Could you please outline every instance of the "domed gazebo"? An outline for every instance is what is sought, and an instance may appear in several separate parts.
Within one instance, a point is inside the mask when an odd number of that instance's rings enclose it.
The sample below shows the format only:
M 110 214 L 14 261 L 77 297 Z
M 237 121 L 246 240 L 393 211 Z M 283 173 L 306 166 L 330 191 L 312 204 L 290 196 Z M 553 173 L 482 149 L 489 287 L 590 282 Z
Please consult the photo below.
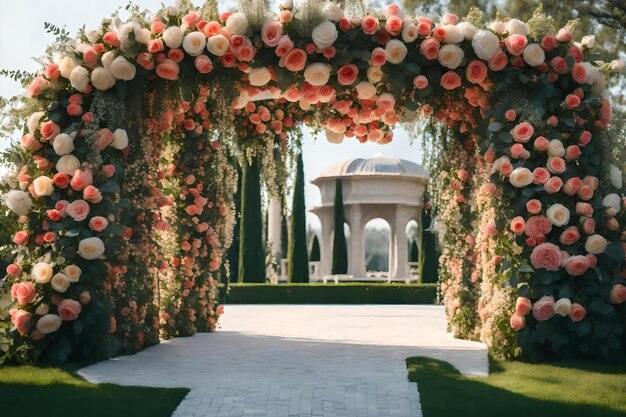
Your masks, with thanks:
M 334 205 L 336 180 L 341 178 L 344 204 L 345 221 L 350 228 L 351 234 L 348 244 L 348 274 L 358 278 L 366 278 L 366 269 L 364 251 L 365 238 L 364 231 L 366 225 L 371 219 L 380 218 L 386 221 L 390 226 L 389 269 L 390 279 L 399 280 L 409 278 L 406 227 L 411 220 L 419 221 L 423 204 L 423 197 L 429 178 L 427 169 L 417 164 L 409 161 L 377 154 L 373 157 L 366 159 L 352 159 L 335 164 L 326 169 L 321 176 L 311 182 L 321 190 L 321 205 L 310 210 L 319 217 L 321 224 L 321 237 L 320 242 L 321 256 L 320 275 L 325 276 L 331 274 L 334 219 Z

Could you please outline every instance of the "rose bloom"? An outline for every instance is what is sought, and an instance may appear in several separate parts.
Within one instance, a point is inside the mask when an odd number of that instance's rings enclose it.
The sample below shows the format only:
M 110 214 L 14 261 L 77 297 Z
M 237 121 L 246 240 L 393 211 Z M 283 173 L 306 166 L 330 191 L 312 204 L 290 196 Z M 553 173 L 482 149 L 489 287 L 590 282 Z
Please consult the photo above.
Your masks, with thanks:
M 510 322 L 511 328 L 515 331 L 519 331 L 525 327 L 525 317 L 520 315 L 516 314 L 511 315 Z
M 556 305 L 555 300 L 553 296 L 544 296 L 533 305 L 533 316 L 539 321 L 544 321 L 549 319 L 554 316 L 555 312 Z
M 103 242 L 101 239 L 94 237 L 90 238 L 84 239 L 79 242 L 78 254 L 83 258 L 87 260 L 92 260 L 97 259 L 103 256 L 105 251 L 105 247 Z
M 530 312 L 532 308 L 532 304 L 530 300 L 526 297 L 518 297 L 516 301 L 515 312 L 517 314 L 521 316 L 524 316 Z
M 285 57 L 281 59 L 281 66 L 283 62 L 285 66 L 288 70 L 295 72 L 300 71 L 305 67 L 307 59 L 307 53 L 303 49 L 295 48 L 290 51 Z
M 546 215 L 553 225 L 559 227 L 564 225 L 568 223 L 570 218 L 570 212 L 566 207 L 561 204 L 557 203 L 549 207 L 546 212 Z
M 527 202 L 526 207 L 528 212 L 532 214 L 538 214 L 541 210 L 542 206 L 541 202 L 537 199 L 532 199 Z
M 582 185 L 582 180 L 579 180 L 581 179 L 577 177 L 573 177 L 569 179 L 568 179 L 563 190 L 563 191 L 566 195 L 571 196 L 575 195 Z
M 379 20 L 376 18 L 372 16 L 365 16 L 361 22 L 361 26 L 365 34 L 372 35 L 376 33 L 378 31 L 379 27 Z
M 156 70 L 156 74 L 161 78 L 169 80 L 174 80 L 178 79 L 180 69 L 178 63 L 170 59 L 166 59 L 157 65 Z
M 64 299 L 57 304 L 57 310 L 60 317 L 63 321 L 72 321 L 77 319 L 82 309 L 81 305 L 78 301 L 70 299 Z
M 498 49 L 493 56 L 489 59 L 488 64 L 490 70 L 495 71 L 500 71 L 505 68 L 509 64 L 509 60 L 506 54 L 502 50 Z
M 512 231 L 516 234 L 520 234 L 524 233 L 525 223 L 524 218 L 521 216 L 517 216 L 511 220 L 511 224 L 510 227 Z
M 576 145 L 571 145 L 566 148 L 565 157 L 568 161 L 576 160 L 580 157 L 581 153 L 580 147 Z
M 516 56 L 520 56 L 523 52 L 527 45 L 528 41 L 525 35 L 515 34 L 507 37 L 504 42 L 507 49 L 511 55 Z
M 194 61 L 194 64 L 199 73 L 205 74 L 211 72 L 213 69 L 213 65 L 209 57 L 203 54 L 197 56 Z
M 580 63 L 575 63 L 572 68 L 571 74 L 573 79 L 579 84 L 583 84 L 587 82 L 588 75 L 585 64 Z
M 372 51 L 369 63 L 374 66 L 382 66 L 386 63 L 387 59 L 387 55 L 386 54 L 385 49 L 384 49 L 380 47 L 377 47 Z
M 562 232 L 559 238 L 559 242 L 565 245 L 570 245 L 576 242 L 580 239 L 580 233 L 577 227 L 575 226 L 570 226 Z
M 343 66 L 339 69 L 337 74 L 338 76 L 338 80 L 340 84 L 345 86 L 352 85 L 355 81 L 359 71 L 357 66 L 353 64 L 349 64 Z
M 581 103 L 581 99 L 577 96 L 573 94 L 570 94 L 566 97 L 565 102 L 565 107 L 570 110 L 575 109 L 579 107 Z
M 585 244 L 585 248 L 588 252 L 592 254 L 597 255 L 604 252 L 608 243 L 606 239 L 598 234 L 595 234 L 588 237 Z
M 581 216 L 590 217 L 593 215 L 593 208 L 590 203 L 578 202 L 576 204 L 576 213 Z
M 548 159 L 547 166 L 548 170 L 552 173 L 557 174 L 561 174 L 565 171 L 567 167 L 565 162 L 562 158 L 558 157 L 551 157 Z
M 558 192 L 562 187 L 563 186 L 563 182 L 561 178 L 557 177 L 552 177 L 546 182 L 544 186 L 544 190 L 549 194 L 554 194 Z
M 542 243 L 534 248 L 531 254 L 530 259 L 532 264 L 535 269 L 545 269 L 549 271 L 559 271 L 562 261 L 562 255 L 558 246 L 550 243 Z
M 582 321 L 586 316 L 586 309 L 581 305 L 577 303 L 574 303 L 571 308 L 570 315 L 570 319 L 571 317 L 572 321 L 577 322 Z
M 73 178 L 71 179 L 70 184 L 73 189 L 77 191 L 81 191 L 93 183 L 93 175 L 90 168 L 83 170 L 77 170 L 74 174 Z
M 461 80 L 460 76 L 453 71 L 448 71 L 442 75 L 440 83 L 441 86 L 448 90 L 452 90 L 461 86 Z
M 523 167 L 519 167 L 514 169 L 511 173 L 509 177 L 510 184 L 517 188 L 521 188 L 532 184 L 534 177 L 533 173 L 527 168 Z
M 461 63 L 464 57 L 464 53 L 462 49 L 455 45 L 447 44 L 440 48 L 438 56 L 438 60 L 441 65 L 445 67 L 450 69 L 454 69 L 458 67 Z
M 537 185 L 543 184 L 547 183 L 550 178 L 550 174 L 548 170 L 542 167 L 538 167 L 533 170 L 533 183 Z
M 22 246 L 27 244 L 28 243 L 29 237 L 28 232 L 24 231 L 19 231 L 14 235 L 13 242 L 17 245 Z
M 66 292 L 70 285 L 70 281 L 67 276 L 61 273 L 56 273 L 52 278 L 50 282 L 53 289 L 58 292 L 62 293 Z
M 25 335 L 28 331 L 30 329 L 32 316 L 31 314 L 23 310 L 15 309 L 11 309 L 9 312 L 11 317 L 11 321 L 15 324 L 16 328 L 21 335 Z
M 534 140 L 533 145 L 533 149 L 539 152 L 542 152 L 548 149 L 550 142 L 544 137 L 543 136 L 539 136 Z
M 534 128 L 530 123 L 526 122 L 521 122 L 513 128 L 510 132 L 516 142 L 524 143 L 528 142 L 534 133 Z
M 70 282 L 78 282 L 82 274 L 82 271 L 78 266 L 74 265 L 67 265 L 63 270 L 63 274 L 65 274 L 68 278 Z
M 478 60 L 472 60 L 467 67 L 466 72 L 466 77 L 468 81 L 475 84 L 479 84 L 483 82 L 487 76 L 488 67 L 482 61 Z
M 32 267 L 31 272 L 31 277 L 36 283 L 40 284 L 44 284 L 50 281 L 53 274 L 53 270 L 50 264 L 43 262 L 39 262 Z
M 561 298 L 556 302 L 555 309 L 555 313 L 558 314 L 563 317 L 568 316 L 571 310 L 572 305 L 571 301 L 567 298 Z
M 569 257 L 565 263 L 565 269 L 568 274 L 572 276 L 580 276 L 584 274 L 588 270 L 590 265 L 588 260 L 585 256 L 579 255 Z
M 626 300 L 626 287 L 622 284 L 615 284 L 611 289 L 609 296 L 611 303 L 616 304 L 620 304 L 625 302 Z
M 27 88 L 27 95 L 30 97 L 35 97 L 39 95 L 51 85 L 46 79 L 41 76 L 37 76 L 29 85 Z
M 421 42 L 419 50 L 421 54 L 429 60 L 435 60 L 438 56 L 440 47 L 440 43 L 437 39 L 433 38 L 428 38 Z
M 426 77 L 423 75 L 419 75 L 415 77 L 414 82 L 414 86 L 418 89 L 423 89 L 427 87 L 429 82 L 428 81 L 427 77 Z
M 101 216 L 96 216 L 92 218 L 91 218 L 89 222 L 89 225 L 90 229 L 96 232 L 102 232 L 108 226 L 108 222 L 107 219 Z
M 25 306 L 33 300 L 36 296 L 36 292 L 32 283 L 30 282 L 22 282 L 13 284 L 11 288 L 11 297 L 15 300 L 17 300 L 20 306 Z
M 525 234 L 530 238 L 534 238 L 546 235 L 551 231 L 552 227 L 552 223 L 544 216 L 532 216 L 526 220 Z
M 89 204 L 85 201 L 81 199 L 72 202 L 66 207 L 65 212 L 76 221 L 83 221 L 88 217 L 90 210 Z
M 593 196 L 594 192 L 592 188 L 587 185 L 582 185 L 577 192 L 578 197 L 583 200 L 586 201 L 590 200 Z
M 101 202 L 102 200 L 102 196 L 99 189 L 91 185 L 88 185 L 83 191 L 83 199 L 92 203 L 97 204 Z

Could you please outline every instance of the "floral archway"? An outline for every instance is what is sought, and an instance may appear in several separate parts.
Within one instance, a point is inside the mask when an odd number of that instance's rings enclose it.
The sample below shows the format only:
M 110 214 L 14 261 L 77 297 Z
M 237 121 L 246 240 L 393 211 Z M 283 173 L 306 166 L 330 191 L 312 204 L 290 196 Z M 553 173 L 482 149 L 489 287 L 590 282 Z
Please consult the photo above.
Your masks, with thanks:
M 451 330 L 458 336 L 485 341 L 498 357 L 526 356 L 537 358 L 575 354 L 611 354 L 624 348 L 626 286 L 624 263 L 625 222 L 623 175 L 613 159 L 607 127 L 612 115 L 606 87 L 609 74 L 623 70 L 623 62 L 595 62 L 592 36 L 575 43 L 574 22 L 559 30 L 539 9 L 528 23 L 506 18 L 486 24 L 479 9 L 462 19 L 450 14 L 435 22 L 424 16 L 405 16 L 397 6 L 367 11 L 360 2 L 321 5 L 313 0 L 294 6 L 287 0 L 277 15 L 266 11 L 263 1 L 243 0 L 239 12 L 219 14 L 215 0 L 197 9 L 187 2 L 162 9 L 154 15 L 132 8 L 129 20 L 105 19 L 97 30 L 81 32 L 75 40 L 54 26 L 60 41 L 50 48 L 40 73 L 24 77 L 27 96 L 12 112 L 13 122 L 23 130 L 22 142 L 8 154 L 16 169 L 12 186 L 2 197 L 17 228 L 10 251 L 13 261 L 2 289 L 11 297 L 10 315 L 0 325 L 0 361 L 28 361 L 42 355 L 53 361 L 137 351 L 166 337 L 214 330 L 222 310 L 216 299 L 219 278 L 228 272 L 223 257 L 232 237 L 235 160 L 262 166 L 270 191 L 278 189 L 286 169 L 285 160 L 299 140 L 302 122 L 325 132 L 329 141 L 355 140 L 388 143 L 393 139 L 392 126 L 420 115 L 440 125 L 433 193 L 443 249 L 441 291 Z

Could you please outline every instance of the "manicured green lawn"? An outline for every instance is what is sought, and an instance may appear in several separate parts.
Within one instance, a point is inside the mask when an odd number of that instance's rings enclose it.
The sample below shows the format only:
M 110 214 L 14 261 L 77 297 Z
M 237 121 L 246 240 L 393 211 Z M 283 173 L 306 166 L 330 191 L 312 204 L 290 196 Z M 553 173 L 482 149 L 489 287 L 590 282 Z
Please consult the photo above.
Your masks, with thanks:
M 424 417 L 456 417 L 460 416 L 501 417 L 607 417 L 626 416 L 626 363 L 611 364 L 565 363 L 556 365 L 532 364 L 517 362 L 491 362 L 491 376 L 484 378 L 467 378 L 460 375 L 457 370 L 448 363 L 428 358 L 416 357 L 407 359 L 410 380 L 418 383 Z
M 187 393 L 189 389 L 163 389 L 139 387 L 125 387 L 109 384 L 90 384 L 74 374 L 69 369 L 53 368 L 40 368 L 28 366 L 0 368 L 0 415 L 6 416 L 79 417 L 114 417 L 118 416 L 149 417 L 169 417 Z

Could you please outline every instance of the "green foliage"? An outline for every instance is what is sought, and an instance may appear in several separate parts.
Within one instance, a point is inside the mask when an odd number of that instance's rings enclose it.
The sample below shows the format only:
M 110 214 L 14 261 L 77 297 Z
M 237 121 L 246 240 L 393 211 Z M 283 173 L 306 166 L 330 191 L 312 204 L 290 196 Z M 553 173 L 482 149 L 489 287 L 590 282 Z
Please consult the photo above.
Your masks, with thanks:
M 436 295 L 436 285 L 432 284 L 376 283 L 355 283 L 321 284 L 310 283 L 312 284 L 280 284 L 276 285 L 262 284 L 231 284 L 228 303 L 235 304 L 434 304 Z
M 291 216 L 290 223 L 290 234 L 288 254 L 288 276 L 289 282 L 309 282 L 309 276 L 308 259 L 306 240 L 306 215 L 303 160 L 301 152 L 297 157 L 297 163 L 295 183 Z
M 422 250 L 424 254 L 423 262 L 419 276 L 422 283 L 434 283 L 438 282 L 439 276 L 438 272 L 439 266 L 439 256 L 436 239 L 434 231 L 424 230 L 422 233 Z M 429 210 L 422 210 L 422 223 L 425 229 L 432 229 L 431 224 L 432 220 L 429 213 Z
M 237 190 L 234 195 L 233 198 L 235 206 L 235 222 L 233 226 L 233 240 L 231 245 L 227 252 L 226 258 L 229 266 L 230 282 L 238 282 L 239 270 L 239 260 L 240 240 L 241 218 L 242 168 L 236 161 L 231 160 L 231 162 L 235 167 L 237 171 Z
M 418 245 L 416 240 L 412 240 L 410 243 L 409 254 L 409 262 L 418 262 L 419 260 L 419 250 Z
M 265 254 L 263 242 L 263 221 L 261 201 L 261 169 L 259 160 L 255 160 L 250 164 L 244 161 L 242 168 L 242 180 L 240 241 L 239 258 L 239 267 L 238 278 L 239 282 L 265 282 Z
M 347 245 L 344 230 L 344 223 L 345 219 L 344 212 L 342 190 L 342 184 L 341 179 L 336 179 L 336 185 L 334 207 L 334 230 L 333 249 L 332 270 L 332 274 L 346 274 L 348 265 Z

